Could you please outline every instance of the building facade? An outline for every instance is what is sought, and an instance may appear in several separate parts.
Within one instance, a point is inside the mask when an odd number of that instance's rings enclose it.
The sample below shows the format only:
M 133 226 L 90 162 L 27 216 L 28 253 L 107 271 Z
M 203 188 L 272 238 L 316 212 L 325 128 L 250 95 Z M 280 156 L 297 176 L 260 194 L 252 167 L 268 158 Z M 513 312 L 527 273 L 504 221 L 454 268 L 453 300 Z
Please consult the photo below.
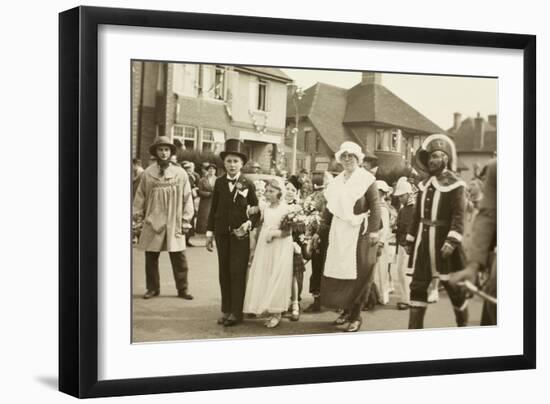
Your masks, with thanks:
M 218 153 L 223 150 L 226 139 L 235 138 L 243 140 L 244 150 L 250 160 L 258 162 L 266 170 L 274 165 L 278 154 L 282 148 L 285 130 L 287 85 L 292 80 L 279 69 L 242 66 L 208 65 L 202 64 L 147 62 L 135 61 L 133 65 L 132 124 L 133 155 L 142 159 L 148 158 L 148 148 L 156 136 L 163 135 L 171 137 L 175 144 L 188 150 L 193 150 Z
M 298 100 L 294 92 L 289 92 L 287 103 L 287 145 L 292 144 L 292 131 L 297 129 L 297 148 L 304 155 L 297 163 L 298 168 L 305 168 L 309 170 L 322 170 L 328 167 L 335 167 L 334 155 L 343 141 L 354 141 L 377 156 L 381 174 L 388 174 L 402 170 L 410 164 L 411 158 L 427 136 L 434 133 L 445 133 L 442 129 L 382 85 L 382 74 L 373 72 L 364 72 L 360 83 L 350 89 L 345 89 L 322 83 L 318 83 L 307 89 Z

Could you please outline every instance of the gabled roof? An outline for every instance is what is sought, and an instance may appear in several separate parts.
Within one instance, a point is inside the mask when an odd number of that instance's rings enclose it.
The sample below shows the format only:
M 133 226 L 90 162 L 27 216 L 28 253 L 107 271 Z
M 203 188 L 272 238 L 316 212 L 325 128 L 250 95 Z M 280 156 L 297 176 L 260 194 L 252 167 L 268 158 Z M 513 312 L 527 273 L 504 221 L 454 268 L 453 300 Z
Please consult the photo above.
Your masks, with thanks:
M 341 143 L 348 140 L 356 142 L 358 141 L 345 127 L 343 123 L 346 107 L 346 89 L 319 82 L 306 90 L 303 96 L 298 102 L 298 113 L 300 118 L 308 117 L 310 121 L 324 141 L 333 152 L 337 151 Z M 295 106 L 293 101 L 292 94 L 289 94 L 287 100 L 287 120 L 294 120 L 296 113 Z
M 235 69 L 237 70 L 241 70 L 256 73 L 258 73 L 263 76 L 274 79 L 286 82 L 292 82 L 293 80 L 285 73 L 281 70 L 276 68 L 267 67 L 245 66 L 236 66 Z
M 349 124 L 370 122 L 384 124 L 427 134 L 442 133 L 446 132 L 396 95 L 381 84 L 362 84 L 360 83 L 349 90 L 347 96 L 347 107 L 344 122 Z

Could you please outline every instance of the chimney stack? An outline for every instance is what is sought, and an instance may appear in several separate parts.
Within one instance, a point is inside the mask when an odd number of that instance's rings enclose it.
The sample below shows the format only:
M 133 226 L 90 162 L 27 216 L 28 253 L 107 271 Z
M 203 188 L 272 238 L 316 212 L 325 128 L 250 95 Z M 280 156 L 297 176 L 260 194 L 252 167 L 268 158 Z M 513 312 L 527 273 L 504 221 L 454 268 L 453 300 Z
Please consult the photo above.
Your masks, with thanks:
M 363 72 L 362 75 L 362 79 L 361 83 L 362 85 L 375 84 L 382 84 L 382 78 L 381 73 L 375 72 Z
M 481 117 L 479 111 L 474 121 L 475 122 L 474 127 L 475 127 L 476 139 L 476 144 L 478 140 L 479 141 L 479 145 L 477 144 L 473 146 L 479 146 L 476 148 L 483 149 L 484 145 L 484 134 L 485 130 L 484 125 L 485 123 L 483 118 Z
M 462 114 L 458 112 L 455 112 L 454 115 L 454 122 L 453 129 L 455 132 L 458 131 L 459 128 L 462 120 Z
M 495 128 L 496 131 L 497 127 L 497 115 L 495 114 L 491 115 L 489 115 L 488 118 L 489 124 Z

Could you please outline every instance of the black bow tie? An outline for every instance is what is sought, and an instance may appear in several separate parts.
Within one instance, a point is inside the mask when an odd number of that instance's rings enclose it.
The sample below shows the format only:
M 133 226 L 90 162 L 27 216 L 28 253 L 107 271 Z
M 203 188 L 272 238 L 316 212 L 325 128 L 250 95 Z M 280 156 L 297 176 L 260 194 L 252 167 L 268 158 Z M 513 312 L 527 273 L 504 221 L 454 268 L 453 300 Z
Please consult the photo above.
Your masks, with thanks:
M 227 179 L 229 183 L 234 185 L 236 181 L 236 177 L 235 179 L 228 179 L 230 178 Z

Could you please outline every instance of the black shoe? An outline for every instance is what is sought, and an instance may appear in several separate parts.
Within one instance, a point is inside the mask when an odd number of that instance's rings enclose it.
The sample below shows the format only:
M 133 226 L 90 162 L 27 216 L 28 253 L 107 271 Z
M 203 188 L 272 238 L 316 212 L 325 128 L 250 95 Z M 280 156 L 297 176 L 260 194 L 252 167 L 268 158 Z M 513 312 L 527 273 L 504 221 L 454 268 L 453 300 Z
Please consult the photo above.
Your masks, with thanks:
M 229 313 L 225 313 L 217 320 L 217 324 L 222 325 L 224 325 L 224 323 L 228 318 L 230 314 Z
M 424 318 L 426 311 L 427 307 L 417 307 L 411 306 L 409 312 L 409 323 L 408 328 L 411 329 L 423 329 L 424 327 Z
M 143 295 L 143 299 L 149 299 L 153 297 L 159 296 L 159 291 L 157 290 L 158 291 L 147 290 L 147 292 Z
M 350 323 L 347 329 L 345 329 L 345 332 L 356 332 L 360 330 L 362 324 L 362 320 L 360 319 L 350 322 Z
M 223 325 L 226 327 L 234 326 L 240 323 L 243 320 L 238 319 L 235 315 L 231 314 L 230 314 L 228 318 L 224 321 Z
M 468 309 L 467 307 L 462 310 L 454 309 L 456 321 L 458 327 L 464 327 L 468 326 L 469 314 Z
M 348 313 L 344 312 L 332 323 L 335 325 L 342 325 L 348 322 L 349 322 L 349 317 Z
M 192 300 L 195 298 L 190 294 L 186 292 L 188 291 L 178 291 L 178 297 L 187 300 Z
M 304 313 L 316 313 L 321 312 L 321 308 L 320 301 L 319 297 L 315 297 L 313 303 L 303 310 Z
M 407 303 L 403 302 L 398 302 L 397 305 L 397 309 L 400 310 L 408 310 L 410 307 L 411 306 Z

